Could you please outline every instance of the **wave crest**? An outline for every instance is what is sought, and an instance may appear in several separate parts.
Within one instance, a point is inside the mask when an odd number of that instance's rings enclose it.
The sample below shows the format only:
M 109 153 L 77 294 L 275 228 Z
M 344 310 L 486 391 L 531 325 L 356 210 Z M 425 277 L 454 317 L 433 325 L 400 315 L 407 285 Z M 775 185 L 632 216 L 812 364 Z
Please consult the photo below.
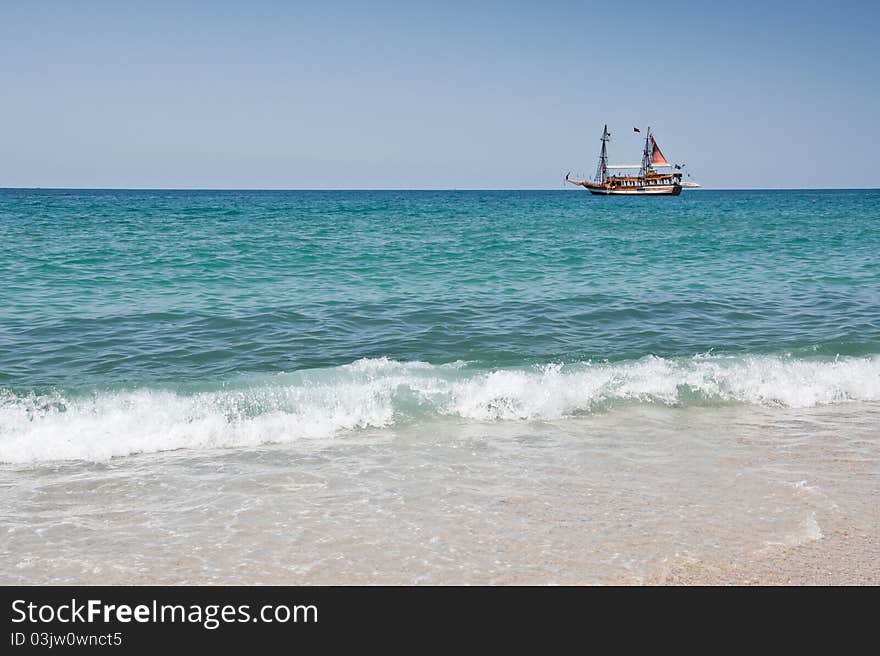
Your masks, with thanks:
M 14 463 L 71 459 L 101 460 L 115 456 L 187 448 L 228 447 L 326 437 L 345 431 L 405 424 L 435 415 L 482 421 L 513 420 L 550 420 L 605 410 L 624 404 L 702 405 L 716 403 L 742 403 L 768 406 L 807 407 L 851 401 L 880 401 L 880 356 L 819 361 L 770 356 L 736 357 L 704 355 L 674 360 L 651 356 L 628 362 L 535 365 L 527 368 L 480 371 L 460 362 L 444 366 L 379 359 L 362 360 L 340 367 L 304 371 L 254 380 L 245 379 L 208 390 L 145 388 L 75 394 L 60 392 L 23 395 L 0 389 L 0 461 Z

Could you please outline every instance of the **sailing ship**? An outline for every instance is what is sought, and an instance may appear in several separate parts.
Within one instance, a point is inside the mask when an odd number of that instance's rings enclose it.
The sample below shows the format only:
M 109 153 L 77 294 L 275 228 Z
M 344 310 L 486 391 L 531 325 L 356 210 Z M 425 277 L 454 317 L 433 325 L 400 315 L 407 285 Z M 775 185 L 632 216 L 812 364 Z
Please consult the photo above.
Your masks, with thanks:
M 684 165 L 673 165 L 665 158 L 649 127 L 647 131 L 641 165 L 608 165 L 607 160 L 607 143 L 611 136 L 605 124 L 601 139 L 601 147 L 597 172 L 593 181 L 573 179 L 567 174 L 565 178 L 567 182 L 587 188 L 592 194 L 605 195 L 679 195 L 683 189 L 681 167 Z M 637 170 L 637 174 L 625 174 L 626 170 Z M 633 129 L 638 132 L 638 128 Z

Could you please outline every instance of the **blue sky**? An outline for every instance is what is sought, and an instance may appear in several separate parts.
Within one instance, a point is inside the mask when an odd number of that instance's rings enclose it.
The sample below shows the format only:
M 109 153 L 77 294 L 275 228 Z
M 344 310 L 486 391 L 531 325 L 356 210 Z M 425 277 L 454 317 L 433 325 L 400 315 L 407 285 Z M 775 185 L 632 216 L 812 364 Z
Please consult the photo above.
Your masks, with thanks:
M 880 23 L 880 2 L 755 2 L 720 3 L 638 2 L 320 2 L 0 2 L 0 186 L 231 188 L 559 188 L 565 171 L 593 175 L 603 123 L 612 131 L 611 158 L 625 164 L 638 159 L 641 146 L 631 127 L 651 125 L 668 159 L 685 163 L 695 179 L 712 187 L 880 187 L 877 158 L 880 81 L 876 36 Z

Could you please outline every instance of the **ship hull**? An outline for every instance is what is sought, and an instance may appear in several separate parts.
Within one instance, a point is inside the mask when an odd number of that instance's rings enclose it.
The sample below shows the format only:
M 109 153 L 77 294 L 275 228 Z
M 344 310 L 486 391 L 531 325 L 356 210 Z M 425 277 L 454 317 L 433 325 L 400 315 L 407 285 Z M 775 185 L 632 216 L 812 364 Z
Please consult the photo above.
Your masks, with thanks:
M 678 185 L 666 185 L 662 186 L 654 186 L 622 189 L 620 188 L 610 188 L 602 186 L 588 186 L 587 188 L 591 194 L 600 195 L 630 195 L 634 196 L 657 195 L 669 195 L 676 196 L 681 193 L 682 187 Z

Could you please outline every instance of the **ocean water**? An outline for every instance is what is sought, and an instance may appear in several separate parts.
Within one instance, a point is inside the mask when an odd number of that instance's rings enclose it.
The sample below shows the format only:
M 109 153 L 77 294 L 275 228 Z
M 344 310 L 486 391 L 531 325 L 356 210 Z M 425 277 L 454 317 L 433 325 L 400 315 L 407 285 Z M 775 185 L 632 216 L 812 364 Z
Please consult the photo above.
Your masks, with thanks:
M 3 582 L 529 583 L 646 581 L 684 563 L 742 563 L 773 550 L 877 526 L 880 450 L 880 191 L 687 191 L 677 198 L 601 199 L 576 191 L 517 192 L 0 190 L 0 472 Z

